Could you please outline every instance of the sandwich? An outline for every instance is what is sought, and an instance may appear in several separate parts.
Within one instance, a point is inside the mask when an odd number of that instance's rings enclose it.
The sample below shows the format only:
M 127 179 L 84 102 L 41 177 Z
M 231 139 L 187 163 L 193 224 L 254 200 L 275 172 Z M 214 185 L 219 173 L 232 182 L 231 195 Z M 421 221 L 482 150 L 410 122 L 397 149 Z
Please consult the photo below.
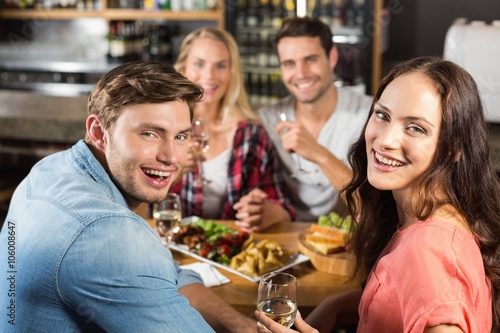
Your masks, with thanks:
M 329 215 L 320 217 L 317 224 L 312 224 L 310 227 L 310 233 L 306 234 L 305 237 L 306 242 L 319 252 L 326 255 L 344 251 L 346 250 L 346 246 L 350 240 L 352 221 L 349 217 L 345 218 L 340 217 L 337 213 L 330 213 Z

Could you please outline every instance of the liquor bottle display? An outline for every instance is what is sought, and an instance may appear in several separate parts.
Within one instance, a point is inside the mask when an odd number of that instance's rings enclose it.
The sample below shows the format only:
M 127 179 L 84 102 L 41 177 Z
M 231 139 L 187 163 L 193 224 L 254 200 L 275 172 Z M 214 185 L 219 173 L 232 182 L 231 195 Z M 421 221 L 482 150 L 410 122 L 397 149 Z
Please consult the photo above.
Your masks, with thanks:
M 108 61 L 121 63 L 124 62 L 138 60 L 152 60 L 168 62 L 172 62 L 174 58 L 172 46 L 172 38 L 176 33 L 176 28 L 164 24 L 152 23 L 147 24 L 140 21 L 111 21 L 110 26 L 108 39 L 109 43 L 108 56 Z
M 251 104 L 257 107 L 285 96 L 287 92 L 280 79 L 279 61 L 276 52 L 274 42 L 275 36 L 284 19 L 295 16 L 297 8 L 295 0 L 238 0 L 235 34 L 240 50 Z M 365 22 L 366 5 L 365 0 L 307 0 L 306 7 L 306 15 L 318 18 L 330 27 L 334 36 L 333 38 L 339 53 L 339 61 L 335 69 L 336 85 L 355 85 L 362 84 L 367 80 L 365 76 L 368 49 L 363 30 Z

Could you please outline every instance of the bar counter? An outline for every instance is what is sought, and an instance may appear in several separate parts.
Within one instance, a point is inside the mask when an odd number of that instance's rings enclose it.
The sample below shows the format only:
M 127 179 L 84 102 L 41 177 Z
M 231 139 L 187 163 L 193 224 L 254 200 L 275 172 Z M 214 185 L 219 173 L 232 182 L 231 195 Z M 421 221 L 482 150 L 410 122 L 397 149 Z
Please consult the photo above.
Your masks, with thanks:
M 329 274 L 316 270 L 309 261 L 285 270 L 298 278 L 298 299 L 299 309 L 304 317 L 308 315 L 313 309 L 327 297 L 333 294 L 344 292 L 355 288 L 357 284 L 351 283 L 346 283 L 347 277 Z M 258 283 L 252 282 L 244 278 L 222 269 L 217 268 L 220 272 L 231 280 L 231 282 L 223 285 L 210 288 L 219 296 L 241 313 L 252 318 L 256 307 Z M 311 223 L 299 222 L 288 222 L 277 224 L 261 233 L 253 233 L 256 240 L 268 239 L 277 241 L 288 249 L 293 249 L 297 250 L 298 236 L 301 231 L 309 227 Z M 198 261 L 191 257 L 172 250 L 174 258 L 182 264 L 186 264 Z M 234 225 L 234 221 L 215 221 L 219 223 L 223 223 L 232 228 L 239 229 Z M 148 223 L 155 229 L 155 223 L 153 219 L 147 219 Z M 341 322 L 351 322 L 352 318 L 346 318 Z
M 74 143 L 85 136 L 85 123 L 87 116 L 87 96 L 71 97 L 50 96 L 32 92 L 12 91 L 0 90 L 0 129 L 1 127 L 0 139 L 23 140 L 62 143 Z

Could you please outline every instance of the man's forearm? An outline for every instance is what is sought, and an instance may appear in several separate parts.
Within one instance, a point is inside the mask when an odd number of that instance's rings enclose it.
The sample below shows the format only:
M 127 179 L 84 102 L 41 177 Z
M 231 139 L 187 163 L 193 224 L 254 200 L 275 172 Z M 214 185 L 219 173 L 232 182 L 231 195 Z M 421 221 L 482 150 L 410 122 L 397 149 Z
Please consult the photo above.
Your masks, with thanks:
M 336 190 L 338 192 L 343 189 L 352 178 L 352 170 L 341 160 L 332 154 L 325 148 L 324 149 L 323 153 L 318 156 L 317 163 Z
M 210 326 L 217 332 L 225 332 L 244 333 L 257 332 L 256 325 L 256 321 L 241 314 L 234 309 L 211 290 L 200 284 L 190 284 L 179 289 L 179 292 L 185 296 L 193 307 L 200 312 L 200 313 Z

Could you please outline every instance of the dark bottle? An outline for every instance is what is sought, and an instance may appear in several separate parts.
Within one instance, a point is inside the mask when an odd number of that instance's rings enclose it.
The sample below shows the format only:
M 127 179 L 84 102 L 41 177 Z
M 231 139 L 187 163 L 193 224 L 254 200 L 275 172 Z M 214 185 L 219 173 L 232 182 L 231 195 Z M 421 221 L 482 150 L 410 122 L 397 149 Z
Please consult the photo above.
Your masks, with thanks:
M 268 78 L 269 80 L 270 99 L 269 102 L 272 103 L 277 102 L 281 96 L 280 95 L 280 84 L 282 84 L 279 73 L 271 73 Z
M 268 47 L 269 39 L 269 34 L 267 30 L 263 29 L 264 30 L 261 30 L 259 35 L 258 50 L 257 61 L 257 65 L 261 67 L 268 67 L 269 65 L 269 57 L 270 51 Z
M 246 15 L 247 9 L 247 0 L 239 0 L 238 3 L 237 8 L 236 26 L 239 27 L 243 27 L 247 25 L 246 19 L 247 13 Z
M 165 62 L 172 62 L 173 60 L 172 43 L 170 30 L 168 26 L 156 24 L 152 24 L 149 28 L 147 35 L 146 57 L 150 60 L 153 60 Z
M 260 86 L 259 93 L 259 104 L 261 105 L 265 105 L 269 104 L 270 100 L 270 96 L 271 92 L 270 91 L 270 87 L 269 82 L 270 84 L 269 78 L 269 74 L 265 73 L 260 73 L 259 78 L 260 83 L 259 88 Z
M 270 8 L 269 4 L 270 0 L 261 0 L 259 1 L 258 14 L 258 18 L 260 27 L 267 27 L 271 26 L 271 17 Z
M 110 27 L 108 37 L 108 61 L 113 62 L 126 62 L 126 43 L 124 35 L 125 26 L 125 22 L 121 21 L 110 21 Z
M 345 25 L 344 18 L 344 11 L 345 7 L 344 0 L 333 0 L 332 13 L 332 19 L 331 24 L 332 28 L 337 28 L 342 27 Z
M 281 0 L 270 0 L 270 8 L 271 22 L 271 26 L 275 28 L 280 28 L 282 24 L 283 16 L 283 10 L 281 4 Z
M 249 44 L 249 34 L 245 32 L 237 32 L 236 37 L 241 56 L 241 60 L 243 65 L 249 65 L 249 49 L 250 51 Z
M 249 27 L 254 27 L 258 26 L 259 18 L 258 20 L 259 6 L 259 0 L 249 0 L 247 1 L 246 20 L 246 25 Z
M 333 25 L 332 24 L 332 8 L 333 4 L 331 0 L 321 0 L 319 4 L 318 14 L 318 18 L 324 23 L 329 26 Z
M 296 16 L 296 12 L 295 4 L 294 0 L 282 0 L 283 14 L 283 18 L 293 17 Z
M 260 88 L 260 77 L 259 73 L 255 72 L 253 72 L 248 74 L 250 79 L 250 104 L 253 106 L 259 106 L 260 102 L 260 96 L 259 98 Z
M 258 56 L 259 40 L 259 36 L 258 31 L 253 31 L 248 33 L 248 53 L 247 51 L 248 58 L 248 65 L 253 66 L 257 66 L 258 64 Z

